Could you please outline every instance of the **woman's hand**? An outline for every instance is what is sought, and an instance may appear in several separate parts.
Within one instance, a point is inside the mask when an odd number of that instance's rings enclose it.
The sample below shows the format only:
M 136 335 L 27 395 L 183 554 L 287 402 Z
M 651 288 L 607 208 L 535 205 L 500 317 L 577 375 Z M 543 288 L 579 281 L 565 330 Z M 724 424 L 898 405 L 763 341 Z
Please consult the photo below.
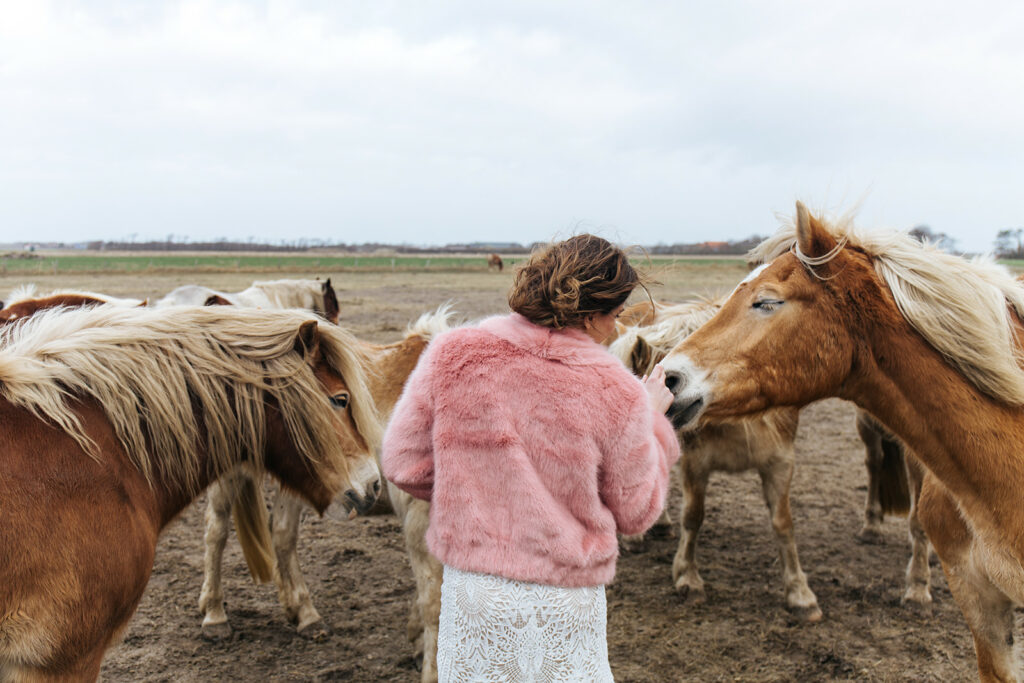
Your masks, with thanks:
M 665 372 L 662 365 L 656 365 L 649 376 L 645 375 L 641 380 L 648 394 L 649 401 L 652 408 L 659 413 L 665 413 L 668 409 L 672 402 L 674 397 L 665 384 Z

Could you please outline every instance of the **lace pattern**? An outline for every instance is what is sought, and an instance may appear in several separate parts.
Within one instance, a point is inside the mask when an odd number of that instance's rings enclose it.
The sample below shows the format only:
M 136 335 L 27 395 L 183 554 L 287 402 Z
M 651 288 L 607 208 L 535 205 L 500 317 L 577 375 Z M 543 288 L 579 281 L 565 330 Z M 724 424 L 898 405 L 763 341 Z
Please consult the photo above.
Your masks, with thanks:
M 463 571 L 445 565 L 443 576 L 437 658 L 439 683 L 495 682 L 500 681 L 535 683 L 561 681 L 612 682 L 613 678 L 608 663 L 606 632 L 606 602 L 604 586 L 568 588 L 527 583 L 490 575 Z

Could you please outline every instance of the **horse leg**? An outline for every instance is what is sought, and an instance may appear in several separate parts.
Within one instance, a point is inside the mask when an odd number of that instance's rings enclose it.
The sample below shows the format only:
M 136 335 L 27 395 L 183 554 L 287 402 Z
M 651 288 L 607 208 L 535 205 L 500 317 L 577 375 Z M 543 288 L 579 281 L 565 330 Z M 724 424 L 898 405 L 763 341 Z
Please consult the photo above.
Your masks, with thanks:
M 204 578 L 199 601 L 199 609 L 204 615 L 201 628 L 204 637 L 214 640 L 218 640 L 230 636 L 231 632 L 225 609 L 222 581 L 222 563 L 224 550 L 230 527 L 230 510 L 241 486 L 240 478 L 245 475 L 239 472 L 233 472 L 224 476 L 207 489 L 207 507 L 205 512 L 204 553 Z
M 972 531 L 962 517 L 957 505 L 933 475 L 926 474 L 919 505 L 919 518 L 930 539 L 942 564 L 950 590 L 964 615 L 973 636 L 980 682 L 1002 682 L 1019 681 L 1015 671 L 1014 642 L 1014 604 L 1002 590 L 992 582 L 979 556 L 985 556 L 979 550 Z
M 857 539 L 864 543 L 877 544 L 884 542 L 881 527 L 884 517 L 880 494 L 880 485 L 884 456 L 882 443 L 883 435 L 874 427 L 872 418 L 862 411 L 857 411 L 857 429 L 865 448 L 865 465 L 868 477 L 868 481 L 864 515 L 864 525 L 857 535 Z
M 926 609 L 932 602 L 932 596 L 930 592 L 930 568 L 928 563 L 930 551 L 929 541 L 919 517 L 920 498 L 924 476 L 923 466 L 909 453 L 905 461 L 911 492 L 911 510 L 908 518 L 911 555 L 906 572 L 906 589 L 902 599 L 902 603 Z
M 776 538 L 782 565 L 787 607 L 803 622 L 814 623 L 823 619 L 814 592 L 808 586 L 806 576 L 801 568 L 796 545 L 791 514 L 789 492 L 795 457 L 792 447 L 779 449 L 778 457 L 766 463 L 759 469 L 764 498 L 770 512 L 772 525 Z
M 276 497 L 271 518 L 271 531 L 277 566 L 276 578 L 279 600 L 288 618 L 296 627 L 299 634 L 309 638 L 320 639 L 330 632 L 312 603 L 310 593 L 299 566 L 297 554 L 297 539 L 303 504 L 297 497 L 279 489 Z
M 426 545 L 425 536 L 429 523 L 429 504 L 424 501 L 410 499 L 406 501 L 403 528 L 407 550 L 417 587 L 417 595 L 415 608 L 419 613 L 419 622 L 422 626 L 422 648 L 421 679 L 422 683 L 434 683 L 438 680 L 436 663 L 438 628 L 439 622 L 443 568 L 440 562 L 429 553 Z
M 681 531 L 680 542 L 673 563 L 673 579 L 676 590 L 683 599 L 696 603 L 703 602 L 706 598 L 703 581 L 699 574 L 695 558 L 695 552 L 697 537 L 704 518 L 706 490 L 710 473 L 706 468 L 696 468 L 697 454 L 684 452 L 681 468 L 683 496 L 684 500 L 681 518 Z

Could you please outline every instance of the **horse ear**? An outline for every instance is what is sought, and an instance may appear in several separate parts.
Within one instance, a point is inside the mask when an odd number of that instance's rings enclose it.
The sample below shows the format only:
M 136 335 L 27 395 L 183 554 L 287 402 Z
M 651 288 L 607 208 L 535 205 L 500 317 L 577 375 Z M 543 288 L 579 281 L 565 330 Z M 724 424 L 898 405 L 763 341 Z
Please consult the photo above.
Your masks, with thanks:
M 323 298 L 324 316 L 330 322 L 337 324 L 340 312 L 340 308 L 335 291 L 331 285 L 329 277 L 322 287 Z
M 308 360 L 316 358 L 319 352 L 319 332 L 317 322 L 311 320 L 303 323 L 298 330 L 294 344 L 294 349 L 303 355 Z
M 220 296 L 216 294 L 212 294 L 204 301 L 203 306 L 227 305 L 231 305 L 231 302 Z
M 631 351 L 630 358 L 630 362 L 633 373 L 637 375 L 642 375 L 647 373 L 653 364 L 653 350 L 643 337 L 638 336 L 636 342 Z
M 833 250 L 837 244 L 835 239 L 828 232 L 819 220 L 812 216 L 802 202 L 796 201 L 797 221 L 797 242 L 800 253 L 807 257 L 815 258 L 823 256 Z

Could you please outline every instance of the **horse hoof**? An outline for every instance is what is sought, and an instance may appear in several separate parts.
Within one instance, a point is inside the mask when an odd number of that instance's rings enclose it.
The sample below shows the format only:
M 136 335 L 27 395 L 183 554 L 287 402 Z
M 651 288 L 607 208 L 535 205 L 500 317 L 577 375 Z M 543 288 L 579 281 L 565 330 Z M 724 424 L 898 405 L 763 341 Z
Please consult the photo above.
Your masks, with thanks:
M 811 624 L 820 622 L 823 618 L 823 614 L 817 605 L 813 605 L 808 607 L 790 607 L 789 610 L 801 623 Z
M 221 622 L 219 623 L 204 623 L 201 627 L 201 632 L 204 639 L 215 642 L 227 640 L 231 637 L 232 630 L 228 622 Z
M 904 596 L 901 600 L 902 606 L 909 611 L 920 616 L 930 616 L 933 612 L 933 605 L 930 596 L 927 599 L 913 596 Z
M 884 536 L 879 529 L 868 527 L 864 527 L 856 536 L 857 540 L 862 543 L 872 545 L 879 545 L 884 544 Z
M 327 639 L 331 633 L 330 629 L 322 619 L 311 623 L 301 628 L 297 629 L 299 635 L 308 640 L 316 642 L 321 642 Z
M 692 604 L 703 604 L 706 600 L 706 593 L 702 587 L 692 586 L 685 583 L 676 587 L 677 593 L 682 601 Z

